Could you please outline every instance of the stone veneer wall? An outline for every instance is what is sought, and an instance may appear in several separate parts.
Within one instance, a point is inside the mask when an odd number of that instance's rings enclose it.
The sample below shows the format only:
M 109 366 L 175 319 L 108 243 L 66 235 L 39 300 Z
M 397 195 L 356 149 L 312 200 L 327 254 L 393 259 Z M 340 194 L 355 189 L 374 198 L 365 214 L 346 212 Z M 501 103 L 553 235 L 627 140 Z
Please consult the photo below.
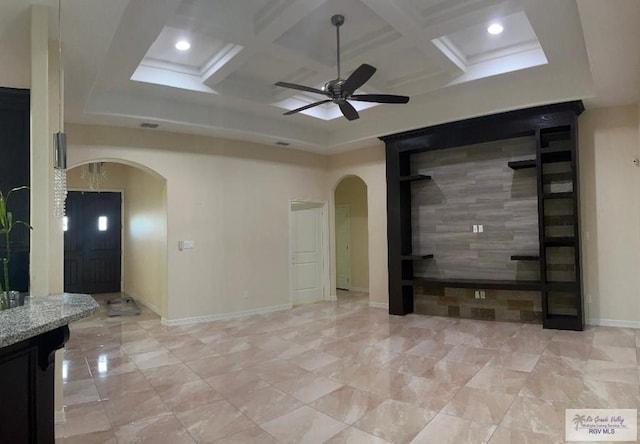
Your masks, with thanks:
M 474 289 L 432 287 L 418 285 L 414 287 L 414 312 L 420 314 L 487 320 L 508 321 L 530 323 L 542 323 L 542 317 L 541 296 L 540 292 L 532 291 L 485 290 L 485 299 L 475 299 Z

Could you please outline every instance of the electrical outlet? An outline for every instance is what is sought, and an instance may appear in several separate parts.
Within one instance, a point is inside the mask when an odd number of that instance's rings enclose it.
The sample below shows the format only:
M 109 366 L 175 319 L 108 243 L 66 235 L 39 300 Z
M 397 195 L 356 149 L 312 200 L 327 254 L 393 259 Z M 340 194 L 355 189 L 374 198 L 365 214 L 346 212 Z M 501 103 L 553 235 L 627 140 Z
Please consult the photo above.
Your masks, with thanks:
M 475 225 L 475 223 L 472 227 L 473 233 L 478 233 L 478 225 Z
M 249 295 L 249 294 L 248 290 L 244 290 L 243 293 L 243 299 L 248 299 Z
M 481 299 L 485 299 L 485 292 L 484 290 L 480 290 L 480 297 Z
M 586 296 L 586 302 L 587 304 L 591 304 L 592 302 L 591 294 L 589 293 L 587 293 Z
M 475 299 L 479 299 L 480 297 L 479 292 L 480 291 L 476 290 L 475 289 L 474 294 Z
M 479 225 L 478 226 L 478 233 L 482 233 L 484 231 L 483 229 L 483 225 L 481 224 Z

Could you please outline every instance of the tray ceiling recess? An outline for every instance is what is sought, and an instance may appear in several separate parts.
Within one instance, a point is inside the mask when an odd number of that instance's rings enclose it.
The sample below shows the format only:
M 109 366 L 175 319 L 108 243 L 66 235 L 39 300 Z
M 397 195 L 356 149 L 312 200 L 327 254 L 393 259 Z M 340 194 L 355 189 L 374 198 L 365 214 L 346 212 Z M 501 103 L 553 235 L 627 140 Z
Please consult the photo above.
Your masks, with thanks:
M 588 96 L 593 87 L 578 11 L 575 2 L 541 2 L 528 0 L 250 0 L 124 0 L 99 4 L 114 12 L 98 22 L 101 39 L 88 42 L 82 27 L 70 27 L 65 41 L 70 59 L 68 81 L 75 88 L 67 88 L 69 121 L 138 127 L 141 122 L 158 123 L 159 129 L 274 144 L 278 141 L 288 142 L 290 148 L 325 153 L 371 144 L 378 136 L 477 115 Z M 83 3 L 71 13 L 84 16 L 96 13 Z M 403 102 L 410 97 L 408 104 L 382 106 L 379 102 Z M 305 86 L 294 89 L 274 85 L 278 84 Z M 489 33 L 490 26 L 503 29 L 500 33 Z M 346 17 L 343 27 L 338 26 L 340 16 Z M 96 59 L 89 67 L 80 62 Z M 360 118 L 349 123 L 343 116 Z M 99 0 L 84 0 L 95 7 Z
M 276 82 L 276 86 L 323 95 L 330 98 L 309 104 L 299 108 L 285 112 L 284 115 L 290 115 L 330 102 L 336 104 L 346 119 L 351 121 L 359 118 L 358 112 L 348 100 L 352 100 L 372 103 L 403 104 L 408 103 L 410 98 L 406 96 L 383 94 L 354 94 L 355 91 L 361 87 L 374 75 L 376 68 L 367 64 L 360 65 L 346 80 L 341 77 L 340 50 L 340 27 L 345 23 L 345 16 L 336 14 L 331 17 L 331 23 L 336 29 L 336 55 L 337 77 L 325 83 L 322 89 L 284 82 Z

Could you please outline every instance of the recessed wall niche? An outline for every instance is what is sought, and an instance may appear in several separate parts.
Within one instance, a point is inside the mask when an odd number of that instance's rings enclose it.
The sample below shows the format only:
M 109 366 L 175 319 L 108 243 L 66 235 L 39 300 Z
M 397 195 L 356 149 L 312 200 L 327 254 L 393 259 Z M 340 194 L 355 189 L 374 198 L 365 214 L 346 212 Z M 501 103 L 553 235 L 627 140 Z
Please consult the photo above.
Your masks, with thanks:
M 443 150 L 419 153 L 412 156 L 412 174 L 423 174 L 431 176 L 431 181 L 415 181 L 411 187 L 412 251 L 425 251 L 435 254 L 432 260 L 415 263 L 414 275 L 420 277 L 473 279 L 540 280 L 540 270 L 538 262 L 510 260 L 513 254 L 538 254 L 538 232 L 537 192 L 535 169 L 515 170 L 508 167 L 508 162 L 535 157 L 536 146 L 534 137 L 523 137 Z M 473 225 L 482 226 L 482 232 L 474 232 Z
M 413 311 L 447 316 L 543 323 L 544 328 L 583 330 L 584 324 L 580 262 L 579 195 L 577 167 L 577 116 L 585 109 L 580 101 L 548 105 L 459 121 L 382 137 L 386 147 L 387 193 L 387 224 L 390 314 L 404 315 Z
M 413 275 L 420 278 L 490 279 L 540 281 L 539 261 L 515 261 L 510 258 L 516 253 L 538 255 L 538 208 L 536 172 L 533 168 L 514 170 L 508 166 L 509 162 L 536 158 L 536 137 L 528 136 L 428 152 L 413 154 L 411 161 L 412 175 L 428 175 L 432 180 L 412 182 L 411 190 L 412 251 L 429 251 L 434 256 L 431 260 L 415 262 Z M 485 291 L 481 300 L 476 299 L 475 290 L 417 285 L 414 291 L 415 313 L 507 321 L 541 322 L 541 305 L 539 292 Z

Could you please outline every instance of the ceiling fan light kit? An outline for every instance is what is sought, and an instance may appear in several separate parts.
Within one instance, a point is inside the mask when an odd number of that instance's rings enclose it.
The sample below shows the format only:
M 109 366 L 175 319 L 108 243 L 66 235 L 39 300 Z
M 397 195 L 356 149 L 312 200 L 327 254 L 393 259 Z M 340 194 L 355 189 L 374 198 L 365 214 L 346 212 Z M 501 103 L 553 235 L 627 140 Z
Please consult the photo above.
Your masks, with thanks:
M 376 67 L 366 64 L 362 64 L 346 79 L 341 79 L 340 48 L 340 28 L 344 23 L 345 19 L 343 15 L 332 15 L 331 22 L 336 29 L 337 61 L 337 78 L 326 82 L 322 89 L 284 82 L 276 82 L 276 86 L 323 95 L 329 98 L 283 113 L 286 115 L 292 115 L 313 107 L 332 102 L 338 105 L 344 117 L 351 121 L 359 118 L 358 112 L 348 100 L 367 102 L 393 104 L 407 104 L 410 98 L 406 96 L 383 94 L 354 94 L 354 92 L 370 79 L 376 71 Z

